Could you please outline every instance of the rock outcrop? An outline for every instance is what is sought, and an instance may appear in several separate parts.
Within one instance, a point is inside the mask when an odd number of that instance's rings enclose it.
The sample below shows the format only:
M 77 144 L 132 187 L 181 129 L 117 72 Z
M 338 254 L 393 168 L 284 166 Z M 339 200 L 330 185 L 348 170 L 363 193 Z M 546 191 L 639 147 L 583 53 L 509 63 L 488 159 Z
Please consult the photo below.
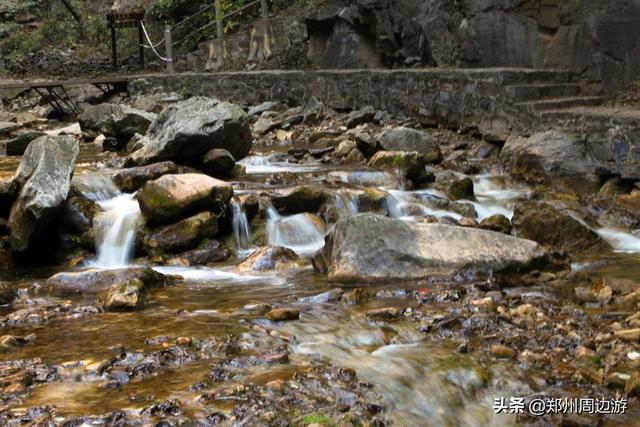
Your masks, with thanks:
M 546 251 L 535 242 L 485 230 L 437 224 L 415 223 L 392 219 L 372 214 L 360 214 L 338 222 L 328 237 L 324 252 L 329 279 L 333 281 L 360 282 L 400 279 L 420 279 L 441 277 L 465 280 L 480 277 L 488 277 L 495 273 L 513 270 L 525 270 L 542 266 L 546 258 Z
M 211 99 L 195 97 L 168 106 L 151 125 L 146 135 L 140 142 L 142 147 L 134 152 L 127 160 L 128 165 L 142 165 L 165 160 L 183 161 L 200 164 L 202 155 L 213 149 L 220 148 L 227 150 L 237 160 L 244 158 L 250 151 L 252 143 L 252 137 L 247 114 L 237 105 L 227 102 L 221 102 Z
M 19 188 L 19 193 L 11 209 L 8 225 L 10 230 L 11 244 L 12 249 L 17 252 L 25 252 L 42 234 L 55 217 L 66 200 L 70 190 L 70 183 L 79 151 L 79 144 L 75 137 L 68 136 L 44 136 L 32 142 L 27 149 L 14 178 L 14 182 Z
M 138 280 L 143 284 L 145 288 L 156 288 L 165 286 L 171 283 L 171 278 L 155 271 L 148 267 L 133 267 L 131 268 L 125 268 L 106 270 L 92 269 L 80 272 L 71 272 L 59 273 L 47 279 L 43 286 L 43 291 L 48 294 L 56 296 L 66 296 L 97 293 L 109 288 L 114 285 L 121 284 L 130 280 Z

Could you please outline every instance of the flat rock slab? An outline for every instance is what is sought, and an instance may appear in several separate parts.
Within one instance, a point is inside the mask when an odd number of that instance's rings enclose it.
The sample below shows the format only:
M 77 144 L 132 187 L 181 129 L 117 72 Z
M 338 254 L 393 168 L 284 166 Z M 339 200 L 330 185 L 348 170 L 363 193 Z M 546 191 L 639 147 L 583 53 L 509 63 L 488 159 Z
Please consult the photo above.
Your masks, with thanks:
M 361 214 L 339 221 L 327 239 L 325 250 L 329 280 L 345 282 L 402 279 L 448 278 L 465 279 L 510 269 L 526 269 L 543 262 L 546 257 L 546 251 L 535 242 L 485 230 L 446 225 L 409 222 L 389 218 L 373 214 Z

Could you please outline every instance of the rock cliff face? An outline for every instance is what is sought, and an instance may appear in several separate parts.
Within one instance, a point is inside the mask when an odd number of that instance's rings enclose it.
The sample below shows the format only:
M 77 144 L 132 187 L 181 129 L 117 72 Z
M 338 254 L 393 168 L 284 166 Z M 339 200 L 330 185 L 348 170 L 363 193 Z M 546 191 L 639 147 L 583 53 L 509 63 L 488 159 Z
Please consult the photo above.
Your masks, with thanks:
M 413 65 L 434 66 L 491 67 L 499 66 L 567 69 L 581 73 L 586 81 L 603 81 L 605 93 L 610 94 L 622 84 L 630 82 L 640 73 L 640 31 L 636 30 L 640 22 L 640 0 L 634 0 L 457 0 L 332 0 L 323 2 L 308 14 L 306 21 L 310 44 L 309 59 L 316 65 L 348 68 L 373 67 L 380 63 L 389 66 L 409 66 Z

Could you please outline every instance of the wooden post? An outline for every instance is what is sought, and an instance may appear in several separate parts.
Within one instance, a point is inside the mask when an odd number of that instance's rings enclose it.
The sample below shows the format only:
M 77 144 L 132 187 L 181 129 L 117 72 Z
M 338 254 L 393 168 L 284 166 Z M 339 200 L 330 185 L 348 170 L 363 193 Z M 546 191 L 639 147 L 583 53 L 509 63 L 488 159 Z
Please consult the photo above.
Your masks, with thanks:
M 222 67 L 224 63 L 225 46 L 224 39 L 224 31 L 222 17 L 222 9 L 221 5 L 220 0 L 215 0 L 216 26 L 216 31 L 217 39 L 215 45 L 217 57 L 216 68 Z
M 165 45 L 166 49 L 167 69 L 167 73 L 175 73 L 175 69 L 173 60 L 172 43 L 171 27 L 169 24 L 165 24 Z
M 142 21 L 139 21 L 138 24 L 139 46 L 139 57 L 140 65 L 143 69 L 145 65 L 144 50 L 144 35 L 142 25 Z
M 118 66 L 117 51 L 117 42 L 116 29 L 115 22 L 112 21 L 110 24 L 111 26 L 111 32 L 112 54 L 112 61 L 113 71 L 117 71 Z

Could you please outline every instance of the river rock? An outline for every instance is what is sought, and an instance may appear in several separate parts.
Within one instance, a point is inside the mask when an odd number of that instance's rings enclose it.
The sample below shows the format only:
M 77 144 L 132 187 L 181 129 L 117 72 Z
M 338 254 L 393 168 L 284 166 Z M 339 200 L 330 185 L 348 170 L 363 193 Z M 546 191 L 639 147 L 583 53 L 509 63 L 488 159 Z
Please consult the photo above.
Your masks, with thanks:
M 218 262 L 223 261 L 229 258 L 231 254 L 229 250 L 223 244 L 216 240 L 212 240 L 201 244 L 198 248 L 188 251 L 182 253 L 176 257 L 169 260 L 168 264 L 175 265 L 184 265 L 188 266 L 205 265 Z
M 233 170 L 235 165 L 235 160 L 229 151 L 222 149 L 214 149 L 207 152 L 202 159 L 202 171 L 211 176 L 222 178 L 229 176 Z
M 358 110 L 353 111 L 347 115 L 345 122 L 346 126 L 350 129 L 362 124 L 370 122 L 374 119 L 376 113 L 375 109 L 371 106 L 366 106 Z
M 146 183 L 137 195 L 141 210 L 145 217 L 153 224 L 166 224 L 202 210 L 211 210 L 227 205 L 233 194 L 233 187 L 229 184 L 203 174 L 182 174 L 178 175 L 165 175 L 158 179 Z
M 378 151 L 368 162 L 369 167 L 386 171 L 392 174 L 396 174 L 399 170 L 408 178 L 412 180 L 415 184 L 419 184 L 432 181 L 434 176 L 427 172 L 426 167 L 428 161 L 421 153 L 415 152 L 387 151 Z
M 385 130 L 377 137 L 379 145 L 386 151 L 415 152 L 422 154 L 424 161 L 428 163 L 437 163 L 442 159 L 442 155 L 439 146 L 434 142 L 432 136 L 425 132 L 404 127 L 400 127 Z
M 12 139 L 5 142 L 5 152 L 7 156 L 18 156 L 23 155 L 30 143 L 36 139 L 44 135 L 44 133 L 36 131 L 32 131 L 20 135 Z
M 609 245 L 594 232 L 580 222 L 569 215 L 560 212 L 548 204 L 538 204 L 534 202 L 529 202 L 516 207 L 512 223 L 519 237 L 535 241 L 547 247 L 561 249 L 570 252 L 600 251 L 609 249 Z
M 531 184 L 561 185 L 565 188 L 578 193 L 592 193 L 598 191 L 600 187 L 600 179 L 596 173 L 598 166 L 587 145 L 576 137 L 559 131 L 548 131 L 541 133 L 535 134 L 528 138 L 522 137 L 510 137 L 501 151 L 501 160 L 514 176 L 522 179 Z
M 508 234 L 510 234 L 512 230 L 512 226 L 510 220 L 506 217 L 499 214 L 495 214 L 481 221 L 480 228 L 487 230 Z
M 333 281 L 372 281 L 398 279 L 422 279 L 437 276 L 462 279 L 485 275 L 506 270 L 540 267 L 546 261 L 546 251 L 535 242 L 485 230 L 437 224 L 416 223 L 393 219 L 373 214 L 360 214 L 339 221 L 327 237 L 324 256 L 327 261 L 329 279 Z
M 203 239 L 215 236 L 218 232 L 218 219 L 216 215 L 210 212 L 202 212 L 195 215 L 167 226 L 151 231 L 147 240 L 147 244 L 150 248 L 167 252 L 178 252 L 193 248 L 199 244 Z
M 636 229 L 640 228 L 640 195 L 637 191 L 630 194 L 626 194 L 613 197 L 597 197 L 594 201 L 594 205 L 599 209 L 604 211 L 599 219 L 601 223 L 610 225 L 616 227 L 621 227 L 631 229 Z
M 15 183 L 20 187 L 20 192 L 11 209 L 9 220 L 9 225 L 12 249 L 17 252 L 24 252 L 39 238 L 54 219 L 68 196 L 71 180 L 75 165 L 75 161 L 79 153 L 79 145 L 77 140 L 70 136 L 44 136 L 37 139 L 30 144 L 22 159 L 14 178 Z
M 263 271 L 280 271 L 297 267 L 300 260 L 299 256 L 292 250 L 287 248 L 277 246 L 275 247 L 270 246 L 259 248 L 256 250 L 246 259 L 236 267 L 236 271 L 240 272 Z
M 14 300 L 17 295 L 16 290 L 14 286 L 8 283 L 4 282 L 0 282 L 0 305 L 10 304 Z
M 96 305 L 102 310 L 112 312 L 119 312 L 134 311 L 143 307 L 145 302 L 145 284 L 139 279 L 134 278 L 126 280 L 122 283 L 117 283 L 111 286 L 99 297 Z
M 162 160 L 178 160 L 195 161 L 209 151 L 216 148 L 223 148 L 230 152 L 236 161 L 244 158 L 250 151 L 252 144 L 252 138 L 247 115 L 242 108 L 234 104 L 205 98 L 196 97 L 167 106 L 150 127 L 147 134 L 143 139 L 143 147 L 133 153 L 127 160 L 127 164 L 143 165 Z
M 150 125 L 156 118 L 155 114 L 123 105 L 107 103 L 103 103 L 95 106 L 87 106 L 82 113 L 77 117 L 85 140 L 94 140 L 97 136 L 101 134 L 108 138 L 114 138 L 125 144 L 137 133 L 141 134 L 145 134 Z
M 17 182 L 13 181 L 13 179 L 0 179 L 0 216 L 8 216 L 12 205 L 18 194 L 19 187 Z
M 130 268 L 123 268 L 106 270 L 98 269 L 91 269 L 79 272 L 67 272 L 59 273 L 49 278 L 44 284 L 43 290 L 47 293 L 56 296 L 64 297 L 75 295 L 96 293 L 104 290 L 114 285 L 120 284 L 133 279 L 139 280 L 147 289 L 163 287 L 170 283 L 170 278 L 147 267 L 132 267 Z
M 472 179 L 467 177 L 461 179 L 453 181 L 449 186 L 447 190 L 447 194 L 452 200 L 469 199 L 475 199 L 474 186 Z
M 267 318 L 272 321 L 283 321 L 298 320 L 300 315 L 299 309 L 290 307 L 285 307 L 283 308 L 277 308 L 270 310 L 267 314 Z
M 164 175 L 171 174 L 175 174 L 178 172 L 178 168 L 172 161 L 166 161 L 164 162 L 154 163 L 144 166 L 127 168 L 122 170 L 120 170 L 113 175 L 113 181 L 122 191 L 129 192 L 134 192 L 141 188 L 146 182 L 157 179 Z
M 80 234 L 92 230 L 94 217 L 103 211 L 97 203 L 87 198 L 76 190 L 72 189 L 69 196 L 65 202 L 61 216 L 62 223 L 71 231 Z
M 282 194 L 274 196 L 271 201 L 273 205 L 280 214 L 295 214 L 305 212 L 315 212 L 319 211 L 322 205 L 328 201 L 330 196 L 329 191 L 316 185 L 302 185 L 286 191 Z

